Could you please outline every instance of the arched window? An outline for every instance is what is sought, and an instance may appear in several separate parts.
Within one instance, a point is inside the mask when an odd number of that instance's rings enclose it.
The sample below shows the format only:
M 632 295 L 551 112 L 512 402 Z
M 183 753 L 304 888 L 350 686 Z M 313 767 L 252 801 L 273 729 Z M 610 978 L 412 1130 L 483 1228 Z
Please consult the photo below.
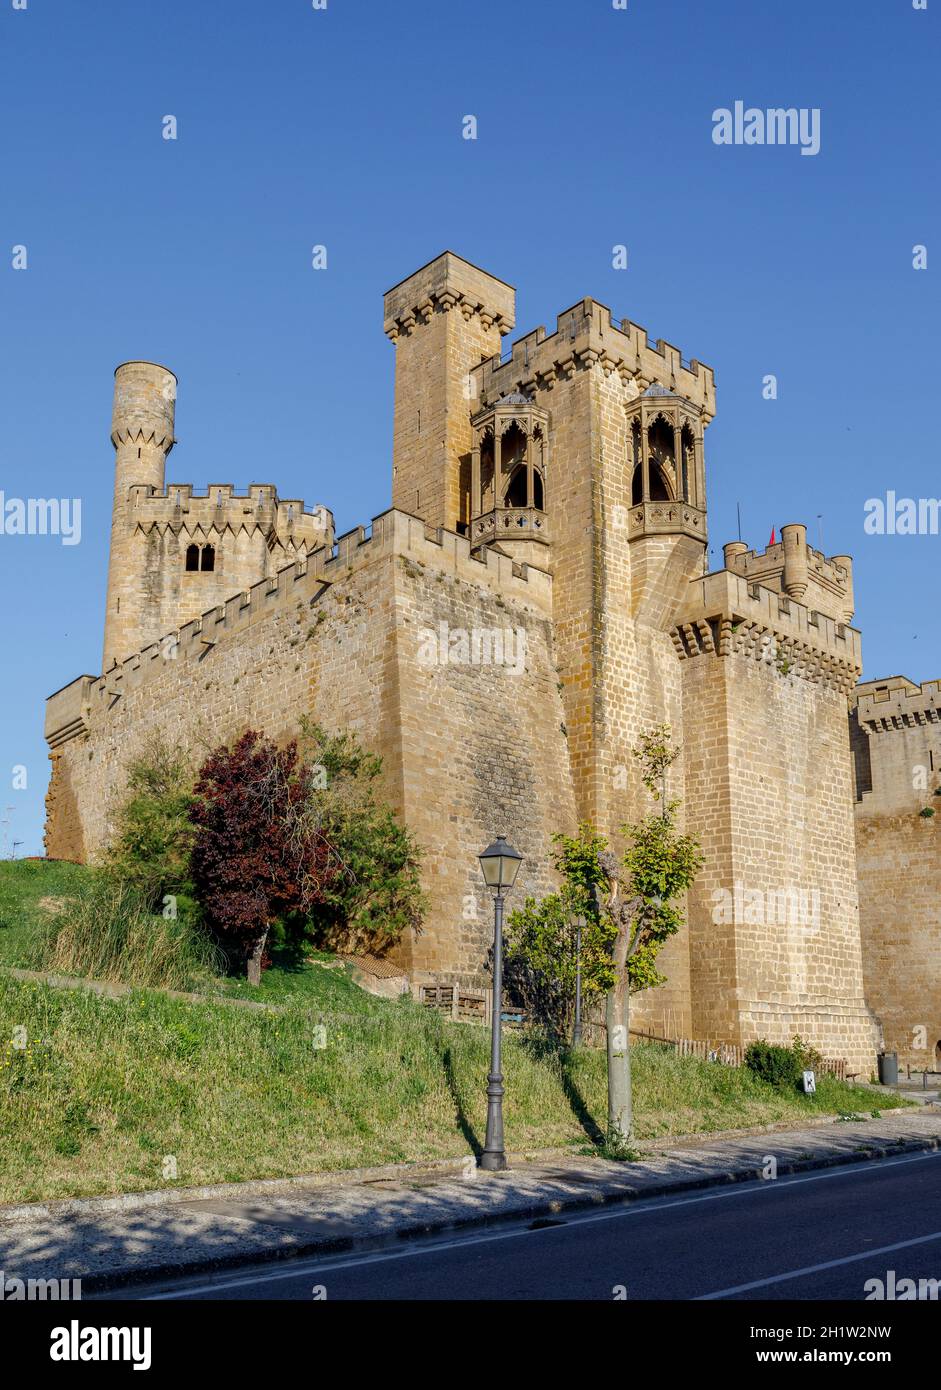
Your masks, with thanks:
M 661 502 L 674 500 L 668 470 L 675 471 L 673 428 L 662 416 L 658 416 L 648 427 L 649 493 L 648 500 Z
M 664 502 L 673 500 L 669 483 L 666 476 L 659 466 L 651 461 L 650 470 L 650 501 Z
M 526 453 L 526 436 L 514 420 L 509 428 L 503 433 L 501 441 L 501 460 L 504 476 L 511 474 L 518 463 L 522 462 Z
M 682 465 L 681 485 L 683 501 L 691 501 L 690 486 L 690 478 L 694 475 L 695 455 L 695 442 L 692 430 L 684 423 L 681 433 Z
M 495 449 L 493 433 L 489 429 L 481 441 L 480 452 L 480 509 L 481 513 L 489 512 L 495 505 L 494 473 L 495 469 Z M 472 509 L 474 503 L 472 498 Z
M 505 497 L 505 503 L 506 507 L 521 508 L 527 506 L 527 479 L 525 466 L 519 465 L 512 476 Z
M 650 496 L 647 500 L 655 502 L 665 502 L 673 500 L 667 479 L 657 463 L 651 458 L 649 465 Z M 638 464 L 634 470 L 632 481 L 632 505 L 637 505 L 644 501 L 643 494 L 643 478 L 642 465 Z
M 187 547 L 185 559 L 185 568 L 187 572 L 198 571 L 199 567 L 199 548 L 196 544 L 192 544 Z
M 207 544 L 202 548 L 200 569 L 205 572 L 214 571 L 214 564 L 215 552 L 213 546 Z
M 517 467 L 512 476 L 504 500 L 504 505 L 509 508 L 524 508 L 528 505 L 527 482 L 527 471 L 525 463 Z M 533 473 L 533 506 L 540 510 L 544 510 L 544 494 L 543 483 L 540 473 L 534 468 Z

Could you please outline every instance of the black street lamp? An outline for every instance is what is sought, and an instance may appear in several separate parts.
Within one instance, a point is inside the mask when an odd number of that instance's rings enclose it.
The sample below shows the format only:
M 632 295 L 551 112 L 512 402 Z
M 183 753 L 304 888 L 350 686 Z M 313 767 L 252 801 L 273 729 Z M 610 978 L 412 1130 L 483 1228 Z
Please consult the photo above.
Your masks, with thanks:
M 492 1014 L 491 1062 L 487 1088 L 488 1106 L 485 1146 L 478 1165 L 484 1170 L 497 1171 L 506 1168 L 502 1106 L 504 1091 L 501 1064 L 503 921 L 504 896 L 513 887 L 523 857 L 509 846 L 504 836 L 500 836 L 478 856 L 485 882 L 494 895 L 495 915 Z

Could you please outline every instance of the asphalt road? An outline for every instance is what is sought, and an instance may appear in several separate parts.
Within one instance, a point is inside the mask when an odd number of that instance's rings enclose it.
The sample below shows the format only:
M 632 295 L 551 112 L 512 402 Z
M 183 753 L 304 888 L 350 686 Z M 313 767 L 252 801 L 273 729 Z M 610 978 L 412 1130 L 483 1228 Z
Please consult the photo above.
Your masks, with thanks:
M 941 1279 L 941 1153 L 885 1160 L 629 1204 L 594 1213 L 559 1218 L 559 1225 L 501 1227 L 446 1239 L 409 1243 L 393 1250 L 255 1266 L 209 1276 L 197 1276 L 110 1296 L 131 1299 L 237 1300 L 531 1300 L 682 1300 L 701 1299 L 790 1300 L 865 1299 L 868 1279 Z

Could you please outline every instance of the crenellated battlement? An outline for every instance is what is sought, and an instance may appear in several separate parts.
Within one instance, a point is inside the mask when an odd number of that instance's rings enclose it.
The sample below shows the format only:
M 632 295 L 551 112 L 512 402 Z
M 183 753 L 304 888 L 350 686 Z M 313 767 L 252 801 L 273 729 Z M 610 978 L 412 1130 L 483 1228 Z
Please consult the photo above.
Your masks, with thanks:
M 783 677 L 790 675 L 851 694 L 861 670 L 861 633 L 768 587 L 750 581 L 728 569 L 712 573 L 689 583 L 688 601 L 670 634 L 680 660 L 707 654 L 722 657 L 738 653 L 775 667 Z
M 616 324 L 608 307 L 588 297 L 558 315 L 556 331 L 548 336 L 543 325 L 513 342 L 509 355 L 493 356 L 472 370 L 481 404 L 492 405 L 499 397 L 515 390 L 528 394 L 538 389 L 548 390 L 577 371 L 599 364 L 607 375 L 618 374 L 632 400 L 653 384 L 658 384 L 689 400 L 702 411 L 705 425 L 714 418 L 716 408 L 714 371 L 695 359 L 687 364 L 680 349 L 661 339 L 652 344 L 645 329 L 626 318 Z
M 261 528 L 268 533 L 275 532 L 283 542 L 329 545 L 334 543 L 334 522 L 332 512 L 320 503 L 307 512 L 303 499 L 281 499 L 274 484 L 251 484 L 246 493 L 239 494 L 230 483 L 209 484 L 205 493 L 196 493 L 191 483 L 170 484 L 162 493 L 148 485 L 134 484 L 128 490 L 128 522 L 136 529 L 148 530 L 157 526 L 188 533 Z
M 856 707 L 859 723 L 872 733 L 889 732 L 902 728 L 941 723 L 941 678 L 918 685 L 902 675 L 879 681 L 860 682 L 855 689 L 852 702 Z
M 359 526 L 305 558 L 297 560 L 138 651 L 100 676 L 82 675 L 47 700 L 45 737 L 53 750 L 88 730 L 90 720 L 110 712 L 125 694 L 161 671 L 166 661 L 203 662 L 221 639 L 293 606 L 315 604 L 329 587 L 343 583 L 364 567 L 392 554 L 420 566 L 488 588 L 550 617 L 552 582 L 547 572 L 513 562 L 507 557 L 489 549 L 479 558 L 471 555 L 469 539 L 443 530 L 431 533 L 422 520 L 392 509 L 373 519 L 370 528 Z
M 446 251 L 394 286 L 384 296 L 384 332 L 394 342 L 408 336 L 417 326 L 430 321 L 437 314 L 447 314 L 457 309 L 466 321 L 478 316 L 486 329 L 495 327 L 500 335 L 508 333 L 515 324 L 515 288 L 450 251 Z
M 724 547 L 725 567 L 746 579 L 772 589 L 844 623 L 851 622 L 854 612 L 852 557 L 846 555 L 828 556 L 806 544 L 806 526 L 795 523 L 781 527 L 781 540 L 760 551 L 750 550 L 743 541 L 728 542 Z

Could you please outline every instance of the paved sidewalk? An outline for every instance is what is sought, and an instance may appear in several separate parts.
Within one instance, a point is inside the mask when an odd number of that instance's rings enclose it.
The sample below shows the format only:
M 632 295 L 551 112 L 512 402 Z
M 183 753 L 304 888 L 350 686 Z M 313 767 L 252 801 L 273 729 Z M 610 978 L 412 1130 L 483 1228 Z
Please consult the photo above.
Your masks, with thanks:
M 387 1246 L 402 1239 L 506 1221 L 551 1216 L 559 1212 L 761 1177 L 769 1155 L 776 1159 L 778 1175 L 909 1152 L 941 1149 L 941 1112 L 931 1107 L 867 1120 L 823 1121 L 802 1130 L 769 1129 L 755 1133 L 641 1143 L 643 1158 L 624 1164 L 555 1153 L 527 1163 L 522 1157 L 504 1174 L 482 1174 L 468 1160 L 421 1167 L 409 1165 L 293 1179 L 0 1209 L 0 1268 L 7 1278 L 81 1278 L 86 1293 L 141 1281 L 271 1259 Z

